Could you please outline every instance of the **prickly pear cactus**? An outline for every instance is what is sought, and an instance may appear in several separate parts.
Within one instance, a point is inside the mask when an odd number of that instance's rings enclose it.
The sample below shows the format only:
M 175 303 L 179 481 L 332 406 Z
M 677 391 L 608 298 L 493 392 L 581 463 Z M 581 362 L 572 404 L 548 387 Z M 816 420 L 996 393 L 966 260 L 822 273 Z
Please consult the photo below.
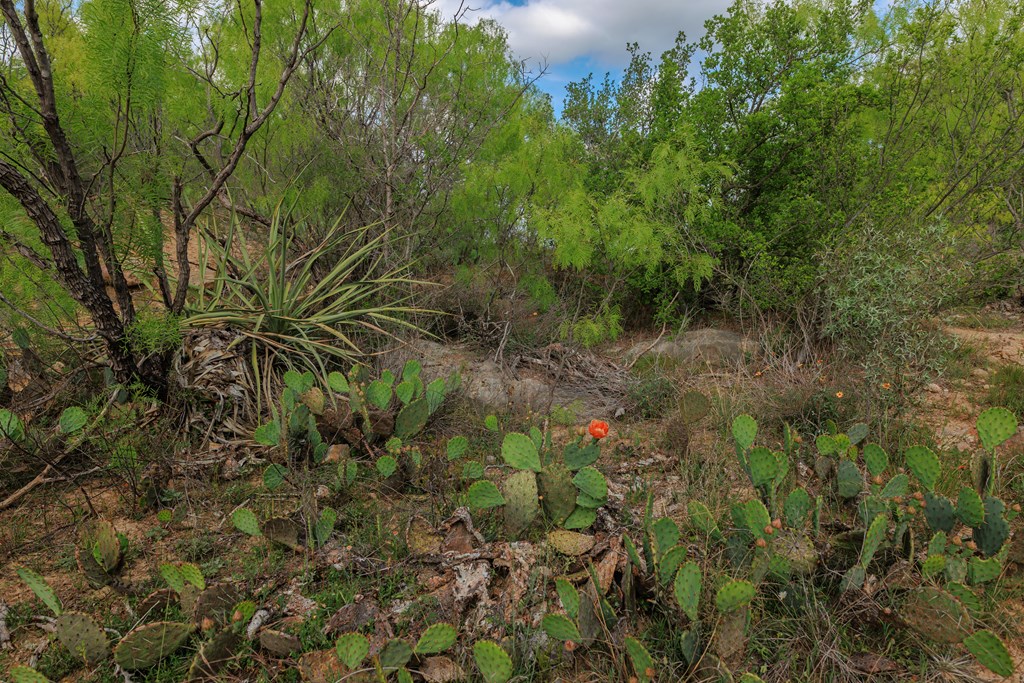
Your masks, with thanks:
M 987 496 L 984 501 L 984 520 L 982 524 L 973 528 L 972 533 L 973 539 L 981 553 L 987 557 L 992 557 L 999 553 L 1003 546 L 1010 536 L 1010 527 L 1004 515 L 1005 511 L 1005 504 L 998 498 Z
M 996 635 L 987 630 L 982 630 L 973 634 L 964 640 L 964 644 L 968 650 L 981 664 L 999 676 L 1008 677 L 1014 673 L 1014 664 L 1007 647 Z
M 457 637 L 457 632 L 454 627 L 446 623 L 438 623 L 429 627 L 420 637 L 414 649 L 414 653 L 418 655 L 424 655 L 440 653 L 450 648 L 455 644 Z
M 65 612 L 57 618 L 55 625 L 55 634 L 64 646 L 77 658 L 83 659 L 90 665 L 95 664 L 105 659 L 110 653 L 110 646 L 105 632 L 95 620 L 89 615 L 77 612 Z
M 336 652 L 340 661 L 349 669 L 356 669 L 363 661 L 369 652 L 369 643 L 366 637 L 358 633 L 346 633 L 338 638 L 336 645 Z
M 26 567 L 20 567 L 16 570 L 18 575 L 41 601 L 57 616 L 61 615 L 63 610 L 61 602 L 53 590 L 42 576 Z
M 973 556 L 968 563 L 968 574 L 969 580 L 972 585 L 979 585 L 997 579 L 1002 572 L 1003 567 L 1001 561 L 997 558 L 981 559 Z
M 236 529 L 250 536 L 262 536 L 258 519 L 255 514 L 250 510 L 246 508 L 238 508 L 232 514 L 232 521 Z
M 674 582 L 674 593 L 677 601 L 684 614 L 692 621 L 697 621 L 699 603 L 702 587 L 702 576 L 698 565 L 691 561 L 681 566 L 676 574 Z
M 732 433 L 738 447 L 744 451 L 750 448 L 756 437 L 758 427 L 756 421 L 748 415 L 740 415 L 734 419 L 732 426 Z
M 879 546 L 880 546 L 885 537 L 888 521 L 887 515 L 883 514 L 879 514 L 873 520 L 865 533 L 860 558 L 860 565 L 866 570 Z
M 956 512 L 958 518 L 965 524 L 974 527 L 981 526 L 985 520 L 985 509 L 984 504 L 978 492 L 972 488 L 964 487 L 960 492 L 957 499 Z
M 193 620 L 198 625 L 203 624 L 207 619 L 215 624 L 222 625 L 229 623 L 236 604 L 242 600 L 242 595 L 238 588 L 232 583 L 220 583 L 208 587 L 198 594 L 193 610 Z
M 778 463 L 773 453 L 767 448 L 760 447 L 752 449 L 748 456 L 748 464 L 751 481 L 755 487 L 761 487 L 766 485 L 774 480 L 778 472 Z
M 650 654 L 640 641 L 631 637 L 627 637 L 624 642 L 625 648 L 629 657 L 639 683 L 649 683 L 652 679 L 654 675 L 654 662 Z
M 545 515 L 555 524 L 563 524 L 576 507 L 577 488 L 573 485 L 571 472 L 566 466 L 559 463 L 553 463 L 545 467 L 538 475 L 538 492 L 541 497 Z
M 13 683 L 51 683 L 50 680 L 36 670 L 26 666 L 15 665 L 11 667 L 9 672 Z
M 730 580 L 719 588 L 716 597 L 716 606 L 720 613 L 726 614 L 734 611 L 750 603 L 756 592 L 754 585 L 750 582 L 745 580 Z
M 862 453 L 864 461 L 869 473 L 873 476 L 881 476 L 888 467 L 889 459 L 887 454 L 880 446 L 870 443 L 864 446 Z
M 795 488 L 787 497 L 784 503 L 784 512 L 787 525 L 791 527 L 801 528 L 805 524 L 807 517 L 813 506 L 812 502 L 809 495 L 805 489 L 801 488 Z
M 923 487 L 929 491 L 933 491 L 941 472 L 941 468 L 939 460 L 935 453 L 925 446 L 914 446 L 907 449 L 904 455 L 905 461 L 907 466 Z
M 970 633 L 972 620 L 967 610 L 953 595 L 939 588 L 924 586 L 911 592 L 902 606 L 900 613 L 906 623 L 920 634 L 937 642 L 946 643 L 959 643 Z
M 114 658 L 118 665 L 129 671 L 150 668 L 183 645 L 194 630 L 193 625 L 174 622 L 156 622 L 139 626 L 125 635 L 114 650 Z
M 502 457 L 506 463 L 516 469 L 527 470 L 538 472 L 542 470 L 538 450 L 532 439 L 526 435 L 517 433 L 510 433 L 505 436 L 502 446 Z
M 302 527 L 292 519 L 287 517 L 276 517 L 266 520 L 261 527 L 262 533 L 267 539 L 297 551 L 302 549 L 302 542 L 301 537 L 303 533 Z
M 849 499 L 854 498 L 860 494 L 863 488 L 863 476 L 853 461 L 847 459 L 843 459 L 838 463 L 837 474 L 837 492 L 839 496 Z
M 423 430 L 430 416 L 429 406 L 426 400 L 422 398 L 412 401 L 401 409 L 396 417 L 394 435 L 401 439 L 406 440 L 411 438 Z
M 691 425 L 706 417 L 710 411 L 711 405 L 707 398 L 699 391 L 692 390 L 684 393 L 680 399 L 679 404 L 679 409 L 680 417 L 685 424 Z
M 474 483 L 470 486 L 467 492 L 467 499 L 470 507 L 474 509 L 486 509 L 499 506 L 505 504 L 505 499 L 494 483 L 487 480 L 482 480 Z
M 702 503 L 696 500 L 690 500 L 687 506 L 690 522 L 700 531 L 715 540 L 719 540 L 723 537 L 713 516 L 708 508 Z
M 223 667 L 234 658 L 242 643 L 242 638 L 230 626 L 219 632 L 199 648 L 191 663 L 186 680 L 193 682 L 213 680 Z
M 996 407 L 987 410 L 980 414 L 976 422 L 976 426 L 983 446 L 990 452 L 1014 435 L 1017 430 L 1017 420 L 1012 412 L 1004 408 Z
M 513 664 L 507 653 L 497 644 L 491 641 L 481 640 L 474 644 L 473 651 L 474 658 L 485 683 L 505 683 L 511 678 L 513 670 Z
M 929 491 L 924 494 L 924 516 L 927 523 L 933 532 L 941 531 L 947 534 L 951 532 L 956 523 L 956 513 L 951 502 L 946 497 Z
M 505 526 L 508 533 L 514 537 L 520 533 L 532 523 L 539 512 L 538 489 L 536 475 L 530 470 L 519 470 L 508 477 L 505 481 L 503 486 Z

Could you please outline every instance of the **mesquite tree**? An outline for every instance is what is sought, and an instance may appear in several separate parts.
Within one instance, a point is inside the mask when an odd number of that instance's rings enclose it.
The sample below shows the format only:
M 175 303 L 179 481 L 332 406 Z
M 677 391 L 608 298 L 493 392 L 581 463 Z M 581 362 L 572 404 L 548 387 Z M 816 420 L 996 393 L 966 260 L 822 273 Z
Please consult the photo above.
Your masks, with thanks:
M 4 23 L 0 44 L 0 185 L 19 206 L 37 233 L 0 229 L 0 240 L 60 285 L 84 309 L 105 346 L 110 366 L 118 382 L 139 382 L 160 392 L 165 386 L 170 353 L 149 353 L 133 344 L 130 329 L 136 320 L 142 283 L 150 281 L 168 315 L 179 315 L 184 309 L 190 281 L 189 242 L 199 217 L 215 202 L 246 213 L 231 201 L 227 186 L 250 144 L 268 125 L 294 74 L 331 33 L 332 26 L 318 27 L 312 0 L 281 0 L 266 8 L 261 0 L 209 4 L 170 0 L 88 0 L 76 3 L 0 0 Z M 169 273 L 164 264 L 165 248 L 177 266 Z

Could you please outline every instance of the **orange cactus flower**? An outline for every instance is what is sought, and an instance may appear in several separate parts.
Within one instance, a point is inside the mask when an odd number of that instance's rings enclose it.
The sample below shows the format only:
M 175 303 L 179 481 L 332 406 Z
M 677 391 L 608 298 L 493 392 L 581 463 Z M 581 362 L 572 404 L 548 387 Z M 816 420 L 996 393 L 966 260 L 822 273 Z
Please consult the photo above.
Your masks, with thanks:
M 885 390 L 889 390 L 892 385 L 888 382 L 884 382 L 886 383 L 882 383 L 881 387 Z
M 839 391 L 835 393 L 836 398 L 842 399 L 844 395 L 842 391 Z
M 609 432 L 609 426 L 607 422 L 595 419 L 590 422 L 588 431 L 594 439 L 601 439 L 606 437 Z

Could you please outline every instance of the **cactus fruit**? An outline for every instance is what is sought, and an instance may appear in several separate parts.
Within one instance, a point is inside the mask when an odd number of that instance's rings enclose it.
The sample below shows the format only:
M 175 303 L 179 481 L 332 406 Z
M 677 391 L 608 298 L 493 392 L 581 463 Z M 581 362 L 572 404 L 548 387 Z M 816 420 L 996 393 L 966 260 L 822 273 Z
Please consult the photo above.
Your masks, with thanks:
M 573 482 L 580 491 L 587 496 L 604 504 L 607 500 L 608 489 L 605 477 L 596 469 L 592 467 L 586 467 L 579 470 L 573 478 Z
M 190 683 L 197 683 L 214 679 L 222 668 L 233 659 L 242 642 L 241 636 L 235 632 L 232 628 L 228 627 L 220 631 L 199 648 L 191 663 L 186 680 Z M 261 644 L 264 639 L 261 632 Z
M 702 576 L 698 565 L 691 561 L 681 566 L 677 571 L 674 582 L 674 593 L 677 601 L 684 614 L 692 621 L 696 621 L 698 617 L 698 609 L 702 586 Z
M 951 594 L 941 589 L 925 586 L 913 590 L 902 606 L 901 615 L 908 625 L 922 635 L 939 643 L 959 643 L 970 632 L 972 620 L 965 607 Z
M 933 491 L 941 471 L 940 463 L 935 453 L 925 446 L 914 446 L 907 449 L 904 455 L 906 465 L 918 480 L 923 487 L 929 491 Z
M 403 407 L 396 416 L 394 433 L 399 439 L 407 440 L 413 437 L 423 430 L 430 416 L 429 406 L 426 400 L 421 398 L 413 401 Z
M 482 480 L 476 482 L 469 487 L 467 494 L 468 502 L 471 508 L 478 509 L 485 509 L 499 506 L 505 504 L 505 500 L 496 486 L 491 482 L 487 480 Z
M 734 419 L 732 426 L 732 433 L 737 445 L 742 451 L 746 451 L 753 443 L 756 437 L 758 426 L 755 420 L 748 415 L 740 415 Z
M 513 671 L 513 664 L 507 653 L 496 643 L 486 640 L 481 640 L 473 645 L 474 659 L 485 683 L 506 683 L 511 678 Z
M 980 414 L 976 422 L 976 427 L 983 446 L 987 451 L 992 451 L 1015 434 L 1017 430 L 1017 420 L 1012 412 L 1004 408 L 998 407 L 988 409 Z
M 761 487 L 766 485 L 774 480 L 778 472 L 778 464 L 774 454 L 768 449 L 763 447 L 759 447 L 751 450 L 748 456 L 748 464 L 751 481 L 755 487 Z
M 862 547 L 860 555 L 860 564 L 866 571 L 876 551 L 885 537 L 888 521 L 887 515 L 879 514 L 873 520 L 865 533 Z
M 924 511 L 925 520 L 933 531 L 940 531 L 949 534 L 956 524 L 956 514 L 953 506 L 949 499 L 944 496 L 930 492 L 924 493 L 924 500 L 925 504 Z
M 199 625 L 209 620 L 218 625 L 224 625 L 230 622 L 235 606 L 243 598 L 240 592 L 232 583 L 220 583 L 208 587 L 197 595 L 193 609 L 193 619 L 195 624 Z
M 18 575 L 32 591 L 58 618 L 63 612 L 61 602 L 56 594 L 43 577 L 26 567 L 20 567 L 16 570 Z
M 538 492 L 542 499 L 545 514 L 554 524 L 563 524 L 565 519 L 575 510 L 577 490 L 572 481 L 571 471 L 564 465 L 557 463 L 553 463 L 545 467 L 537 476 L 538 484 Z
M 1008 677 L 1012 675 L 1015 669 L 1013 661 L 1005 644 L 994 634 L 987 630 L 981 630 L 964 639 L 964 644 L 970 653 L 976 658 L 978 662 L 997 675 L 1004 677 Z
M 699 530 L 703 533 L 709 536 L 714 540 L 721 540 L 723 537 L 713 516 L 708 508 L 702 503 L 696 500 L 692 500 L 688 502 L 687 508 L 690 522 Z
M 986 557 L 992 557 L 999 553 L 1005 543 L 1009 539 L 1010 533 L 1009 523 L 1004 516 L 1005 504 L 997 498 L 989 496 L 984 499 L 984 522 L 980 525 L 973 528 L 972 537 L 978 548 Z
M 710 411 L 711 405 L 708 399 L 699 391 L 691 390 L 684 393 L 680 399 L 679 404 L 679 412 L 681 420 L 686 424 L 691 425 L 703 419 Z
M 787 497 L 784 503 L 784 512 L 787 526 L 799 528 L 803 526 L 812 507 L 812 503 L 809 495 L 805 489 L 801 488 L 795 488 Z
M 648 683 L 655 677 L 654 662 L 649 653 L 642 643 L 636 639 L 631 637 L 626 637 L 624 643 L 638 681 L 641 683 Z
M 414 649 L 414 653 L 418 655 L 423 655 L 436 654 L 445 651 L 455 644 L 457 637 L 457 632 L 454 627 L 446 623 L 436 623 L 427 628 L 419 639 Z
M 957 500 L 956 509 L 956 513 L 960 520 L 965 524 L 974 527 L 979 527 L 984 523 L 985 517 L 985 511 L 983 502 L 978 492 L 971 488 L 965 487 L 960 490 Z
M 93 665 L 105 659 L 110 653 L 110 646 L 104 631 L 91 616 L 77 612 L 64 612 L 57 619 L 55 623 L 55 634 L 62 644 L 77 658 L 83 659 L 86 663 Z
M 889 461 L 887 453 L 878 445 L 872 443 L 864 446 L 862 453 L 866 467 L 872 476 L 881 476 L 887 468 Z
M 528 527 L 534 520 L 539 512 L 538 488 L 535 474 L 528 470 L 520 470 L 515 472 L 506 479 L 503 485 L 503 496 L 505 500 L 504 513 L 506 531 L 512 536 L 516 536 Z
M 548 614 L 543 617 L 541 624 L 543 629 L 548 637 L 556 641 L 571 641 L 578 644 L 582 639 L 576 624 L 566 616 L 558 614 Z
M 731 612 L 750 603 L 756 592 L 754 585 L 750 582 L 745 580 L 730 580 L 719 588 L 716 597 L 716 606 L 719 612 L 726 614 Z
M 151 667 L 183 645 L 194 630 L 192 625 L 174 622 L 156 622 L 139 626 L 125 635 L 114 650 L 114 659 L 121 668 L 132 671 Z
M 301 537 L 303 531 L 301 526 L 292 519 L 285 517 L 276 517 L 266 520 L 262 525 L 262 534 L 269 540 L 285 546 L 293 550 L 301 550 L 302 546 Z
M 861 492 L 863 488 L 863 476 L 853 461 L 847 459 L 843 459 L 838 463 L 837 476 L 837 492 L 839 496 L 849 499 L 857 497 Z
M 370 647 L 369 642 L 366 637 L 358 633 L 346 633 L 338 638 L 335 649 L 339 660 L 349 669 L 355 669 L 360 666 L 369 652 Z
M 504 437 L 501 454 L 505 463 L 516 469 L 527 470 L 535 472 L 540 472 L 542 468 L 537 447 L 529 437 L 523 434 L 515 433 L 509 433 Z

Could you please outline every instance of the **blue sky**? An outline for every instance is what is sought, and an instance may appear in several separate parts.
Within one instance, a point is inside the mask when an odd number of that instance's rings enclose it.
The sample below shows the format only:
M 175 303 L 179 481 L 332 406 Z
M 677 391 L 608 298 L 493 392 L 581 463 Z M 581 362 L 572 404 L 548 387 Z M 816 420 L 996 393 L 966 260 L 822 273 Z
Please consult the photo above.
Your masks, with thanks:
M 678 31 L 683 30 L 691 41 L 703 35 L 703 24 L 706 19 L 727 9 L 731 0 L 468 0 L 463 6 L 468 9 L 465 20 L 472 23 L 475 17 L 494 18 L 507 30 L 511 49 L 535 69 L 544 62 L 548 70 L 538 84 L 542 90 L 551 94 L 556 108 L 560 112 L 565 85 L 592 72 L 599 76 L 610 70 L 616 79 L 628 62 L 626 43 L 638 42 L 643 50 L 651 52 L 655 59 L 673 44 Z M 438 0 L 437 7 L 447 15 L 454 14 L 460 6 L 460 0 Z

